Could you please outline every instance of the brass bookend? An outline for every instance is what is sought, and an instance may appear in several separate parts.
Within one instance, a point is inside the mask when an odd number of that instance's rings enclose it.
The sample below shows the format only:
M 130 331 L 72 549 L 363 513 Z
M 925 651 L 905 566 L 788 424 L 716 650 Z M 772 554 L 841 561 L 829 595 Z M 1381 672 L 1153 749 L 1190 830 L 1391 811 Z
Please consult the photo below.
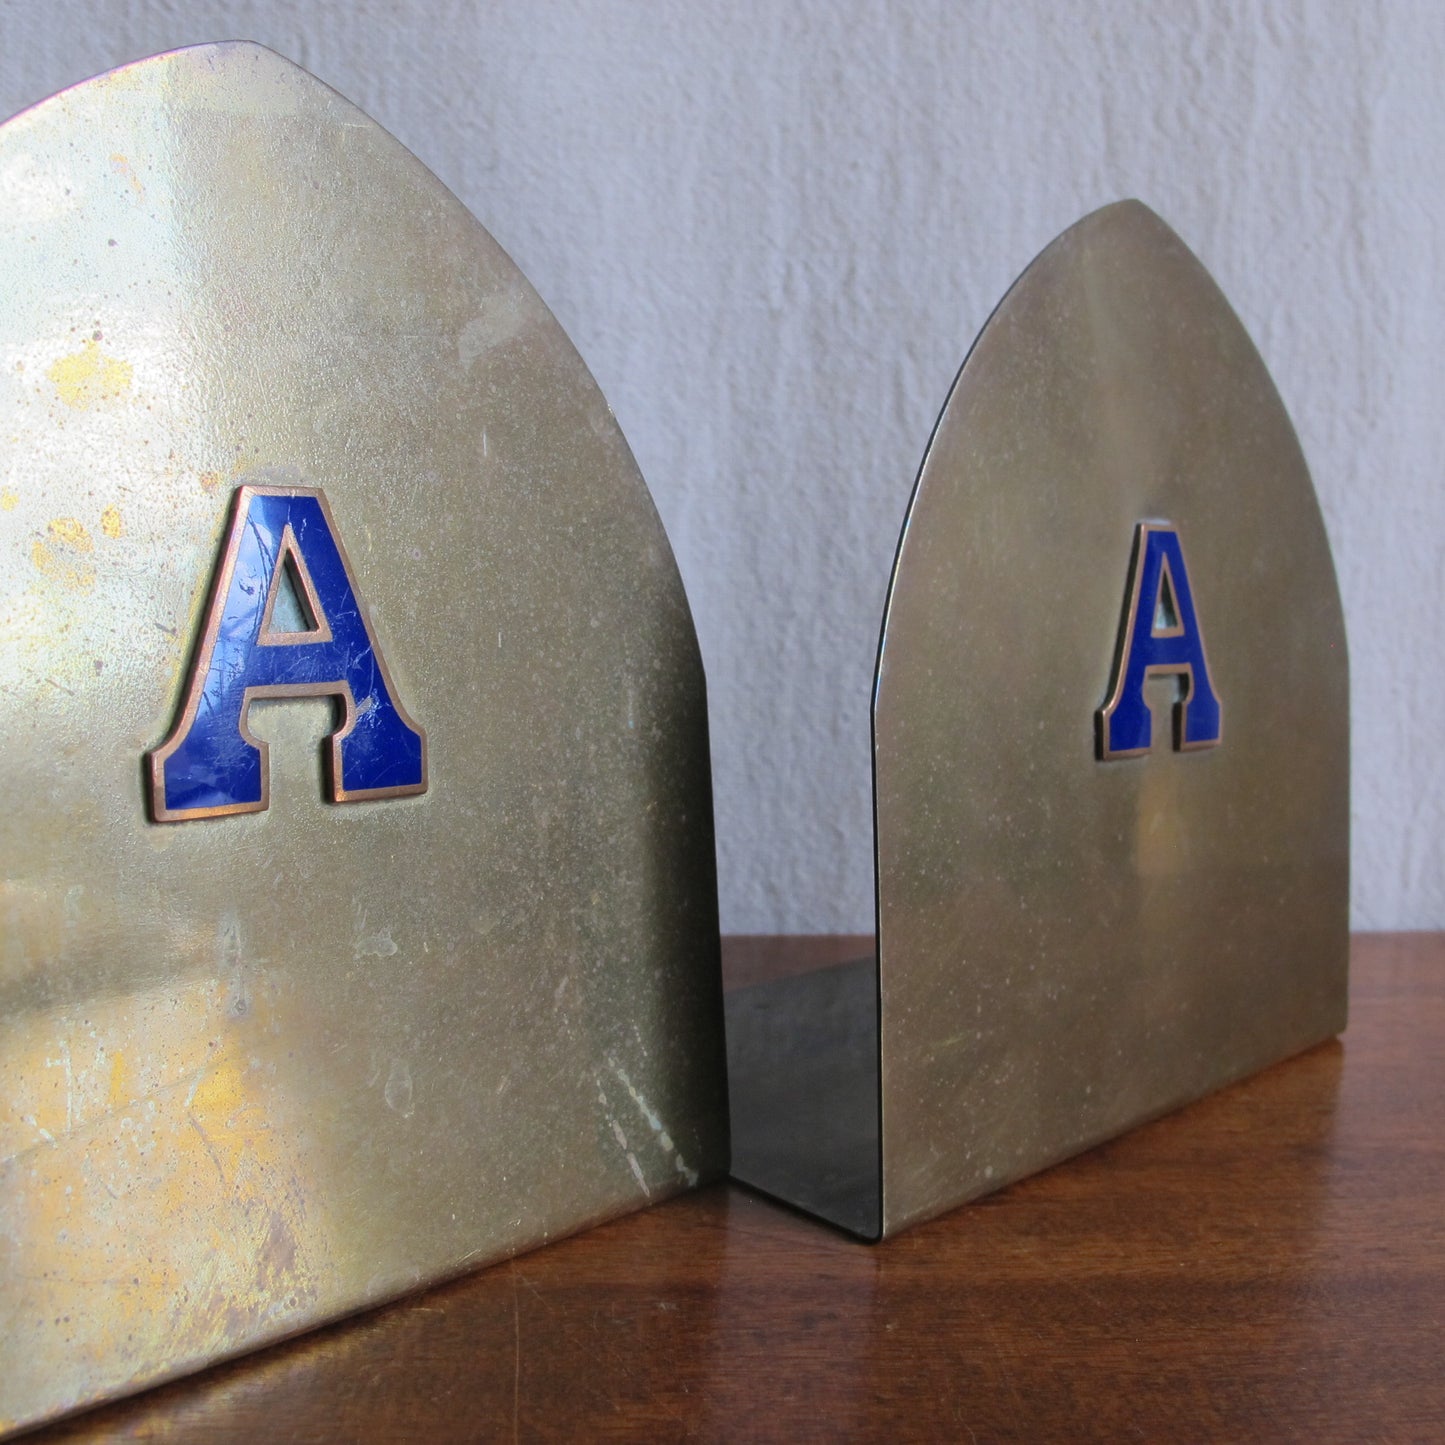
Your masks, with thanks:
M 1047 248 L 1004 298 L 965 361 L 930 444 L 902 532 L 882 631 L 873 706 L 877 959 L 736 991 L 727 997 L 735 1175 L 865 1236 L 879 1239 L 1053 1163 L 1332 1035 L 1345 1026 L 1348 929 L 1348 679 L 1342 615 L 1323 522 L 1295 435 L 1259 355 L 1203 267 L 1152 211 L 1129 201 L 1091 214 Z
M 609 408 L 558 324 L 504 253 L 434 176 L 369 119 L 303 71 L 252 45 L 218 45 L 157 56 L 64 92 L 0 128 L 0 265 L 6 302 L 0 315 L 0 700 L 4 935 L 0 979 L 0 1429 L 13 1429 L 151 1384 L 666 1197 L 726 1167 L 727 1128 L 704 679 L 689 610 L 662 525 Z

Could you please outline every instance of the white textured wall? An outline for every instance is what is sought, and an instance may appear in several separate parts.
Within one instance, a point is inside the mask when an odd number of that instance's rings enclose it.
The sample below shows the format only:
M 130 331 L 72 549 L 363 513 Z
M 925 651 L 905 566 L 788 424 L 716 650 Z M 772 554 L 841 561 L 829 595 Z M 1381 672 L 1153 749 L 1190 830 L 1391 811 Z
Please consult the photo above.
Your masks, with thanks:
M 1323 503 L 1344 593 L 1354 667 L 1354 913 L 1358 927 L 1445 926 L 1445 666 L 1445 537 L 1442 266 L 1445 241 L 1445 9 L 1435 0 L 1138 0 L 1066 5 L 1053 0 L 593 0 L 472 3 L 288 0 L 0 0 L 0 107 L 6 114 L 69 83 L 145 53 L 210 39 L 254 38 L 297 60 L 367 109 L 433 168 L 506 246 L 570 331 L 621 419 L 672 536 L 697 619 L 710 680 L 724 928 L 735 932 L 871 929 L 868 701 L 878 621 L 901 513 L 929 430 L 970 340 L 1012 278 L 1052 236 L 1097 204 L 1134 194 L 1158 209 L 1211 268 L 1265 354 L 1298 427 Z

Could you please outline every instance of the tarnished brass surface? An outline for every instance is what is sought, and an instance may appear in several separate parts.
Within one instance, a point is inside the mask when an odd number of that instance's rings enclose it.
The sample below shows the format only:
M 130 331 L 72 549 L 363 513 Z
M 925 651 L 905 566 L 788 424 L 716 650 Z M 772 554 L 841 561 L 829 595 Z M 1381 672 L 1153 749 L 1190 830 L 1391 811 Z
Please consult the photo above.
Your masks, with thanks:
M 898 554 L 882 638 L 874 714 L 881 1018 L 883 1232 L 893 1231 L 1040 1168 L 1339 1031 L 1346 1020 L 1349 721 L 1345 635 L 1327 539 L 1297 439 L 1262 362 L 1219 290 L 1179 239 L 1145 207 L 1130 201 L 1092 214 L 1049 246 L 1000 304 L 961 371 L 925 458 Z M 1110 693 L 1134 533 L 1151 520 L 1177 527 L 1225 721 L 1219 745 L 1177 752 L 1170 744 L 1173 680 L 1152 681 L 1153 747 L 1138 758 L 1099 761 L 1095 718 Z
M 1090 215 L 1049 247 L 1010 291 L 970 352 L 932 438 L 902 533 L 880 646 L 873 714 L 878 961 L 740 988 L 727 999 L 735 1175 L 868 1238 L 883 1237 L 1057 1161 L 1339 1031 L 1345 1024 L 1348 872 L 1348 676 L 1342 614 L 1322 519 L 1294 433 L 1261 360 L 1221 294 L 1182 243 L 1147 207 L 1129 201 Z M 1142 615 L 1144 634 L 1165 649 L 1198 641 L 1188 662 L 1140 654 L 1153 746 L 1119 739 L 1127 639 Z M 1145 550 L 1167 536 L 1154 595 L 1141 594 Z
M 15 1427 L 188 1370 L 673 1193 L 726 1162 L 715 890 L 703 676 L 689 614 L 665 535 L 614 419 L 563 332 L 506 256 L 431 174 L 366 117 L 303 72 L 258 47 L 228 44 L 157 57 L 76 87 L 0 128 L 0 797 L 0 1358 L 0 1427 Z M 331 699 L 254 702 L 249 725 L 270 747 L 265 810 L 168 824 L 148 820 L 147 761 L 176 723 L 235 492 L 242 486 L 322 489 L 399 696 L 426 736 L 426 793 L 341 804 L 323 797 L 320 742 L 335 722 Z

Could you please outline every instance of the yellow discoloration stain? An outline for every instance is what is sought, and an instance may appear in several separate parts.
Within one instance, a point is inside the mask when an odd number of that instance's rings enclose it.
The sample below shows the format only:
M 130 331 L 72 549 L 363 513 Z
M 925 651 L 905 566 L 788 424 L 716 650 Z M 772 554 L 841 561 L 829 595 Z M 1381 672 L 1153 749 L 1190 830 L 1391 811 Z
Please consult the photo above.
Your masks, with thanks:
M 31 559 L 36 569 L 48 578 L 71 590 L 79 592 L 87 592 L 94 588 L 95 574 L 93 567 L 72 561 L 39 539 L 32 544 Z
M 188 1345 L 205 1354 L 234 1350 L 263 1326 L 300 1318 L 332 1273 L 331 1228 L 318 1182 L 296 1140 L 296 1126 L 263 1058 L 271 1055 L 282 995 L 260 975 L 248 986 L 252 1007 L 237 1016 L 234 978 L 201 978 L 0 1023 L 0 1198 L 7 1200 L 7 1227 L 21 1244 L 6 1279 L 7 1303 L 15 1319 L 53 1320 L 64 1339 L 63 1368 L 78 1380 L 115 1368 L 117 1360 L 157 1358 L 183 1326 Z M 40 1385 L 63 1359 L 53 1348 L 6 1359 L 7 1386 Z
M 75 518 L 61 517 L 51 521 L 48 528 L 50 536 L 58 543 L 82 553 L 91 553 L 94 549 L 94 544 L 83 524 Z
M 247 1154 L 251 1153 L 268 1129 L 264 1113 L 250 1097 L 239 1061 L 233 1057 L 224 1057 L 204 1073 L 194 1090 L 189 1107 L 190 1116 L 203 1135 L 211 1158 L 223 1184 L 227 1187 L 234 1183 Z
M 68 1127 L 74 1133 L 109 1115 L 127 1112 L 177 1091 L 202 1120 L 220 1125 L 241 1106 L 243 1089 L 234 1058 L 228 1066 L 227 1039 L 265 1036 L 275 1023 L 273 1005 L 266 990 L 256 990 L 243 1025 L 230 1013 L 231 992 L 226 982 L 198 980 L 158 998 L 117 999 L 87 1009 L 83 1021 L 64 1014 L 57 1017 L 53 1031 L 35 1031 L 26 1026 L 0 1027 L 0 1162 L 34 1144 L 40 1137 L 28 1118 L 58 1137 Z M 48 947 L 58 952 L 65 944 L 65 924 L 57 919 Z M 55 1093 L 62 1087 L 60 1060 L 65 1060 L 64 1095 Z
M 128 1076 L 126 1053 L 118 1050 L 112 1059 L 107 1100 L 108 1107 L 113 1111 L 122 1107 L 132 1098 Z
M 19 498 L 15 492 L 8 489 L 0 490 L 0 511 L 13 511 L 18 504 Z
M 47 538 L 34 540 L 31 551 L 32 564 L 45 576 L 72 591 L 89 592 L 95 585 L 95 570 L 88 562 L 81 560 L 94 552 L 94 543 L 84 525 L 76 518 L 62 517 L 51 521 L 47 530 Z
M 205 493 L 212 494 L 217 490 L 222 481 L 221 474 L 216 471 L 206 471 L 200 474 L 200 485 Z
M 113 171 L 127 180 L 137 197 L 143 200 L 145 195 L 144 186 L 136 175 L 127 157 L 119 153 L 115 153 L 110 156 L 110 163 Z
M 123 535 L 123 522 L 119 507 L 113 504 L 108 506 L 103 510 L 101 518 L 101 528 L 105 537 L 112 539 L 117 539 Z
M 55 386 L 60 398 L 66 405 L 79 410 L 88 410 L 104 403 L 120 399 L 130 391 L 133 379 L 133 367 L 129 362 L 106 355 L 94 339 L 86 339 L 79 351 L 57 359 L 47 370 L 46 375 Z

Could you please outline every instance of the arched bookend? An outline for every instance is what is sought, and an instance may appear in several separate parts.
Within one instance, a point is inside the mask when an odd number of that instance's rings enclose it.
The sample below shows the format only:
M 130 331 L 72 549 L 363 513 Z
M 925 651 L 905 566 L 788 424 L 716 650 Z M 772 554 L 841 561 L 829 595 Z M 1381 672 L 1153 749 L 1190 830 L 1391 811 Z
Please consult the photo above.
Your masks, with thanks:
M 1324 527 L 1296 437 L 1263 363 L 1221 293 L 1181 241 L 1147 207 L 1128 201 L 1091 214 L 1048 247 L 1004 298 L 965 362 L 930 443 L 902 533 L 882 630 L 873 711 L 878 957 L 728 995 L 735 1175 L 869 1238 L 881 1238 L 1047 1166 L 1337 1033 L 1345 1025 L 1348 867 L 1348 677 L 1341 610 Z
M 704 678 L 688 606 L 660 520 L 608 406 L 560 327 L 508 258 L 436 178 L 368 118 L 304 72 L 254 45 L 217 45 L 157 56 L 61 93 L 1 129 L 0 311 L 0 701 L 4 936 L 0 980 L 0 1429 L 14 1429 L 182 1373 L 661 1199 L 727 1167 L 727 1127 Z

